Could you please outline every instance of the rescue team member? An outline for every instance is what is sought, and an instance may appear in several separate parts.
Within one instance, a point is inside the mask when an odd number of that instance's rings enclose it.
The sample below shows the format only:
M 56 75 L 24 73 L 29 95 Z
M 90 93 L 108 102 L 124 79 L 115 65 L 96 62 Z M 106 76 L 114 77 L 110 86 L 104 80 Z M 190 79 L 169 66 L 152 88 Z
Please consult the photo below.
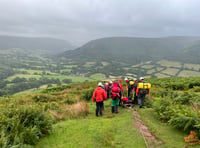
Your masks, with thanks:
M 93 97 L 92 98 L 93 102 L 96 101 L 96 115 L 98 118 L 99 114 L 101 117 L 103 114 L 102 115 L 103 105 L 103 101 L 106 100 L 107 100 L 107 95 L 106 91 L 102 88 L 103 84 L 100 82 L 99 81 L 98 86 L 93 93 Z
M 138 96 L 138 103 L 140 108 L 142 108 L 144 106 L 144 102 L 146 95 L 150 94 L 149 93 L 149 89 L 147 89 L 137 88 L 136 92 L 136 96 Z M 145 77 L 140 77 L 140 80 L 138 84 L 141 83 L 145 83 L 144 78 Z

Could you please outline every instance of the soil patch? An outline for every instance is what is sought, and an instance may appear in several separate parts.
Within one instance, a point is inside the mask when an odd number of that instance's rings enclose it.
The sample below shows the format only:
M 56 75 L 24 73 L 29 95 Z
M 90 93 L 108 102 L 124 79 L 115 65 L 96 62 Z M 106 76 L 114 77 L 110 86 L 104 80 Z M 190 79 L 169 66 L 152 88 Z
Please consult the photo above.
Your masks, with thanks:
M 163 144 L 163 142 L 154 136 L 153 133 L 150 132 L 148 128 L 142 121 L 140 115 L 136 109 L 133 109 L 133 114 L 135 121 L 133 123 L 136 127 L 138 131 L 143 137 L 145 141 L 146 145 L 147 148 L 157 148 Z

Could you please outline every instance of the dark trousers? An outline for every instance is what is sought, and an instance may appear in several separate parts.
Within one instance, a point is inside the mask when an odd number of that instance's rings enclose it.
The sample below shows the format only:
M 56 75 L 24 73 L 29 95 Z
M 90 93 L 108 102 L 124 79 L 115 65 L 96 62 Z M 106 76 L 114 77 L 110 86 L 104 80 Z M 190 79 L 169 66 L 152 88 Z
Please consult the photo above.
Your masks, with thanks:
M 138 103 L 140 107 L 144 106 L 145 96 L 143 96 L 139 95 L 138 98 Z
M 138 95 L 137 97 L 135 92 L 134 96 L 134 100 L 133 103 L 136 104 L 138 104 Z
M 99 113 L 101 117 L 102 115 L 103 105 L 103 101 L 99 101 L 101 102 L 96 102 L 96 116 L 99 116 Z
M 129 100 L 132 100 L 132 89 L 130 88 L 128 88 L 128 96 Z

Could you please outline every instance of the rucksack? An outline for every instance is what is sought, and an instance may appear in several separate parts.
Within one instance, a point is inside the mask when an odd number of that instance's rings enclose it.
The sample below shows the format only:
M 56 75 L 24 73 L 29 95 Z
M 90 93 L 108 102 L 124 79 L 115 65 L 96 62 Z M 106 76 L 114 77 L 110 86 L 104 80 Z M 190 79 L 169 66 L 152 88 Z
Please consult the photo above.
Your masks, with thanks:
M 142 96 L 146 96 L 144 95 L 148 94 L 148 89 L 139 89 L 139 95 Z
M 111 91 L 113 97 L 118 97 L 120 92 L 119 86 L 119 82 L 113 82 L 113 85 Z
M 113 83 L 113 87 L 120 87 L 119 84 L 119 82 L 118 81 L 114 81 Z

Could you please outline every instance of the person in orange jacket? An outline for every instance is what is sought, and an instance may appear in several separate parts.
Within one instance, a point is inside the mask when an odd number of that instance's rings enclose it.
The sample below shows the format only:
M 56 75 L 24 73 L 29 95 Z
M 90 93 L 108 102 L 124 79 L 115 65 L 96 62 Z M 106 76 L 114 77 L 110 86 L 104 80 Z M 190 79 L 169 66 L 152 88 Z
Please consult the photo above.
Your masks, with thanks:
M 92 102 L 96 101 L 96 116 L 98 117 L 100 113 L 100 116 L 102 116 L 103 104 L 104 99 L 107 100 L 107 94 L 106 92 L 102 87 L 103 84 L 100 82 L 99 81 L 98 86 L 93 93 L 92 101 L 94 101 Z

